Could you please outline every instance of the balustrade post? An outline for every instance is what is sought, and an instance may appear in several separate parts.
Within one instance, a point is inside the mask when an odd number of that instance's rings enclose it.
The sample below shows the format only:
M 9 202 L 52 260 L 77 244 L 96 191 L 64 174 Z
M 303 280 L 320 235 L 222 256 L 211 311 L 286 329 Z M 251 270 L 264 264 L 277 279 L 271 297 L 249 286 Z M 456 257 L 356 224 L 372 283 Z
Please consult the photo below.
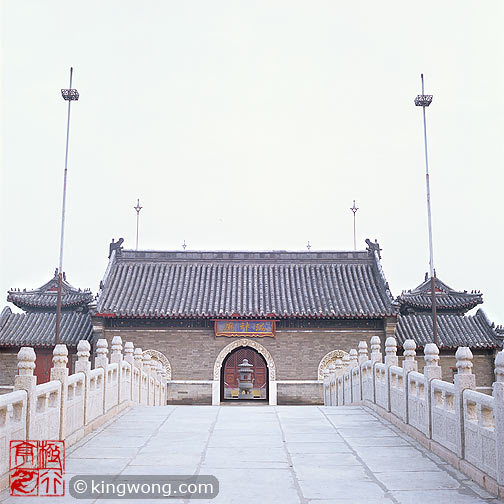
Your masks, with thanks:
M 122 359 L 123 361 L 122 348 L 122 338 L 118 335 L 113 337 L 112 341 L 110 362 L 113 363 L 117 363 L 119 368 Z
M 134 350 L 133 356 L 134 360 L 134 366 L 140 371 L 139 376 L 139 381 L 138 385 L 139 389 L 138 394 L 138 404 L 142 404 L 142 396 L 143 398 L 142 389 L 142 382 L 143 360 L 143 353 L 141 348 L 137 346 Z
M 493 383 L 494 411 L 496 449 L 497 481 L 498 485 L 504 485 L 504 350 L 497 353 L 495 360 L 495 382 Z
M 33 413 L 36 407 L 36 391 L 37 379 L 34 375 L 36 356 L 34 349 L 31 347 L 23 347 L 18 351 L 17 358 L 17 363 L 18 373 L 15 377 L 14 382 L 14 390 L 25 390 L 27 394 L 26 425 L 26 439 L 32 439 L 31 433 L 32 429 Z
M 385 347 L 385 364 L 388 366 L 398 366 L 397 347 L 397 343 L 395 337 L 390 337 L 386 338 Z
M 151 376 L 151 365 L 150 367 L 151 356 L 147 354 L 143 354 L 142 359 L 143 365 L 143 369 L 147 376 L 147 388 L 146 392 L 147 396 L 145 405 L 152 405 L 151 403 L 152 401 L 150 397 L 150 392 L 152 387 L 150 378 Z
M 455 353 L 457 372 L 454 378 L 455 392 L 455 403 L 457 418 L 456 440 L 458 453 L 457 454 L 460 458 L 464 458 L 464 422 L 463 399 L 463 390 L 476 388 L 475 376 L 472 372 L 473 363 L 472 365 L 473 355 L 469 347 L 459 347 Z
M 80 340 L 77 346 L 77 360 L 75 363 L 75 373 L 80 372 L 84 373 L 85 377 L 84 384 L 85 384 L 84 391 L 84 425 L 87 425 L 88 407 L 88 395 L 90 383 L 89 375 L 91 370 L 90 354 L 91 346 L 88 340 Z
M 103 413 L 105 414 L 107 410 L 106 405 L 107 407 L 106 399 L 107 401 L 107 392 L 110 386 L 108 382 L 108 368 L 109 364 L 108 357 L 108 344 L 106 339 L 100 337 L 96 344 L 95 369 L 99 368 L 103 368 L 103 381 L 104 385 L 103 400 Z
M 424 375 L 429 382 L 434 379 L 442 379 L 442 369 L 439 365 L 439 350 L 435 343 L 427 343 L 424 348 L 424 358 L 425 362 L 424 371 Z
M 122 384 L 123 377 L 122 376 L 122 366 L 121 366 L 123 359 L 122 349 L 123 349 L 122 343 L 122 339 L 118 334 L 112 338 L 111 351 L 110 362 L 117 364 L 117 396 L 116 403 L 119 404 L 124 400 L 121 396 Z
M 349 353 L 349 363 L 350 369 L 352 369 L 359 366 L 358 358 L 358 353 L 356 349 L 351 349 Z
M 58 344 L 54 346 L 52 362 L 53 360 L 53 366 L 50 371 L 50 380 L 57 380 L 61 382 L 60 409 L 59 439 L 64 439 L 66 420 L 66 406 L 68 391 L 68 373 L 69 371 L 67 366 L 68 360 L 68 350 L 65 344 Z
M 325 407 L 326 406 L 330 406 L 330 393 L 329 376 L 329 372 L 327 368 L 322 369 L 323 382 L 324 402 Z
M 336 375 L 336 367 L 334 363 L 330 363 L 328 367 L 329 378 L 330 394 L 330 405 L 333 406 L 337 406 L 338 404 L 337 398 Z
M 418 364 L 415 359 L 416 355 L 416 344 L 414 340 L 410 339 L 404 341 L 403 348 L 403 353 L 404 359 L 402 364 L 403 374 L 403 390 L 405 422 L 409 424 L 408 399 L 409 390 L 408 381 L 408 376 L 409 372 L 418 370 Z
M 368 355 L 368 346 L 366 341 L 360 341 L 358 347 L 358 352 L 359 356 L 358 359 L 359 365 L 361 365 L 369 360 Z
M 134 346 L 132 342 L 126 342 L 124 346 L 124 361 L 128 362 L 133 368 L 134 365 Z
M 134 360 L 134 346 L 132 342 L 126 342 L 124 345 L 124 358 L 123 360 L 129 364 L 130 374 L 129 400 L 133 401 L 134 374 L 133 376 Z
M 370 341 L 371 347 L 371 354 L 370 359 L 373 363 L 378 362 L 382 362 L 381 343 L 381 339 L 377 336 L 373 336 Z

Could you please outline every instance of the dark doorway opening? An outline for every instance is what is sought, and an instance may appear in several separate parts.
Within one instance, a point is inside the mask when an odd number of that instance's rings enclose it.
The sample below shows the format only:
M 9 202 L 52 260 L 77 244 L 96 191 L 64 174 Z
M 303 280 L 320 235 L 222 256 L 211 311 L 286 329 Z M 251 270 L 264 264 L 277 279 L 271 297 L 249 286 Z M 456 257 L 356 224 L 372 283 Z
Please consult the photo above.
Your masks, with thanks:
M 268 401 L 269 397 L 268 374 L 268 368 L 265 360 L 261 354 L 254 349 L 249 347 L 240 347 L 229 354 L 224 361 L 221 370 L 221 401 Z M 239 365 L 246 359 L 252 366 L 252 390 L 247 394 L 240 390 L 239 383 Z

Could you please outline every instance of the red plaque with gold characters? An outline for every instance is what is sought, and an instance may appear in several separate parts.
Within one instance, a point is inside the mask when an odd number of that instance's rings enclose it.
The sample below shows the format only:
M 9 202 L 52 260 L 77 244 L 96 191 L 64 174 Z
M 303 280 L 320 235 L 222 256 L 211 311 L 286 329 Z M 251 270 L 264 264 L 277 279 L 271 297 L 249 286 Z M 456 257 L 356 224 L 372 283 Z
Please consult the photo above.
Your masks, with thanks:
M 221 336 L 230 337 L 275 337 L 276 320 L 234 320 L 215 320 L 214 323 L 215 337 Z

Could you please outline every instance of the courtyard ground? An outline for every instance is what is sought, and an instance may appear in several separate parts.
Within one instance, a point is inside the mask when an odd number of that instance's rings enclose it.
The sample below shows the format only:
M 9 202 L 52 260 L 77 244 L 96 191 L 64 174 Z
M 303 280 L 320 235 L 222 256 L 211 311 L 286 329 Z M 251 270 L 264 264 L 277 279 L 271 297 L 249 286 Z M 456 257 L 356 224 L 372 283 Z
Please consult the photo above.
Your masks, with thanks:
M 163 502 L 294 504 L 301 503 L 334 504 L 418 504 L 478 504 L 500 502 L 463 475 L 391 425 L 360 407 L 273 406 L 224 405 L 220 407 L 200 406 L 134 407 L 67 450 L 66 465 L 67 483 L 73 475 L 162 475 L 209 474 L 218 477 L 220 489 L 216 499 L 168 499 Z M 78 500 L 70 496 L 67 488 L 66 497 L 50 498 L 51 503 L 159 503 L 163 500 L 104 500 Z M 11 504 L 25 504 L 48 503 L 47 498 L 9 497 L 4 491 L 2 503 Z

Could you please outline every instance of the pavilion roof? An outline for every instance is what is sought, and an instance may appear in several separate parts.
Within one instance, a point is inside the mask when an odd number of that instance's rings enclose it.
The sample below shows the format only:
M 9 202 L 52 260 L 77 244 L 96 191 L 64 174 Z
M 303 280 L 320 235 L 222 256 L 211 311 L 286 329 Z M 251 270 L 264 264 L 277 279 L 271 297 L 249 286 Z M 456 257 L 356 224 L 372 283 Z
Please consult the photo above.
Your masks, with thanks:
M 34 311 L 55 310 L 57 305 L 58 276 L 55 272 L 55 276 L 45 284 L 37 289 L 31 290 L 27 290 L 13 289 L 8 291 L 7 301 L 11 302 L 20 308 L 29 311 Z M 64 279 L 62 283 L 62 309 L 70 309 L 74 310 L 79 307 L 87 309 L 88 305 L 93 301 L 93 295 L 89 289 L 83 290 L 75 288 Z
M 97 316 L 110 317 L 191 318 L 376 318 L 395 315 L 397 310 L 379 262 L 379 246 L 372 244 L 367 251 L 331 252 L 246 251 L 242 252 L 226 251 L 155 251 L 113 250 L 97 301 Z
M 465 313 L 479 304 L 483 303 L 482 294 L 479 292 L 456 291 L 437 278 L 435 278 L 436 309 L 440 312 Z M 400 306 L 401 313 L 427 311 L 432 310 L 431 284 L 431 279 L 427 278 L 422 284 L 411 290 L 407 291 L 403 291 L 401 295 L 396 298 Z
M 56 313 L 39 312 L 19 313 L 13 313 L 9 307 L 5 307 L 0 316 L 0 347 L 11 346 L 19 346 L 52 347 L 55 343 L 55 335 Z M 91 340 L 93 332 L 90 313 L 64 312 L 61 315 L 61 326 L 60 343 L 75 347 L 81 339 Z
M 462 346 L 467 346 L 474 349 L 489 349 L 502 348 L 502 338 L 494 324 L 490 322 L 483 310 L 479 309 L 474 316 L 459 314 L 440 313 L 437 315 L 439 348 L 452 349 Z M 398 322 L 395 333 L 399 345 L 403 344 L 406 339 L 413 339 L 419 347 L 424 347 L 428 343 L 432 342 L 432 316 L 426 313 L 399 314 Z

